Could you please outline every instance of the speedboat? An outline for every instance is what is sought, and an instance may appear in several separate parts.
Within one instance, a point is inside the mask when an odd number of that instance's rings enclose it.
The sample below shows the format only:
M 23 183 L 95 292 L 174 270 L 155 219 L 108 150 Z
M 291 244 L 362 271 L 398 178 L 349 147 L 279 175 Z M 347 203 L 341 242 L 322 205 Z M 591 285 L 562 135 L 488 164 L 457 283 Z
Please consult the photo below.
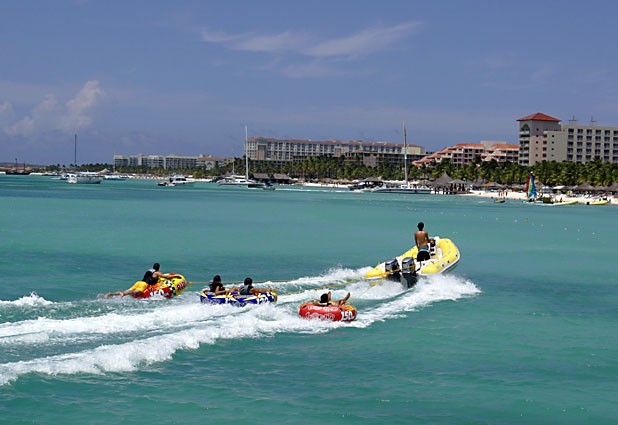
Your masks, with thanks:
M 460 259 L 460 252 L 456 245 L 449 239 L 436 236 L 430 246 L 430 259 L 423 261 L 417 261 L 418 252 L 418 248 L 415 246 L 402 254 L 392 259 L 379 264 L 365 274 L 365 279 L 372 280 L 388 280 L 401 282 L 405 287 L 410 288 L 415 285 L 419 277 L 445 273 L 449 272 L 455 268 L 458 264 Z

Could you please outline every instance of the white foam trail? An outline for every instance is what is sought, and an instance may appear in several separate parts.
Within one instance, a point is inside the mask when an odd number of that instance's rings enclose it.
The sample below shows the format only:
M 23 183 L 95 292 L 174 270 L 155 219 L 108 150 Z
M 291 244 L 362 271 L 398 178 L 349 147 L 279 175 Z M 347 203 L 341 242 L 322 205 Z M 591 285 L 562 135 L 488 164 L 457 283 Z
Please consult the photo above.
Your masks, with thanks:
M 440 275 L 432 277 L 420 279 L 414 289 L 410 291 L 406 291 L 403 296 L 397 297 L 388 302 L 379 305 L 372 309 L 365 311 L 356 319 L 361 325 L 368 326 L 376 321 L 383 321 L 390 318 L 399 317 L 406 312 L 414 311 L 439 301 L 454 300 L 474 296 L 481 292 L 472 282 L 452 275 Z
M 44 357 L 31 360 L 0 364 L 0 385 L 4 385 L 15 380 L 22 375 L 30 373 L 40 373 L 52 375 L 63 374 L 118 372 L 133 371 L 153 363 L 169 360 L 176 351 L 184 349 L 196 349 L 202 344 L 214 344 L 217 340 L 268 337 L 281 332 L 316 333 L 344 325 L 340 323 L 307 321 L 291 314 L 288 310 L 270 305 L 263 305 L 245 309 L 228 306 L 206 306 L 196 305 L 195 309 L 187 313 L 187 317 L 191 316 L 194 326 L 187 329 L 114 345 L 102 345 L 96 348 L 79 352 Z M 182 306 L 183 311 L 188 306 Z
M 25 296 L 17 300 L 11 301 L 6 301 L 0 300 L 0 306 L 19 306 L 17 307 L 26 306 L 45 306 L 54 304 L 54 303 L 43 298 L 38 296 L 36 293 L 32 292 L 29 296 Z
M 297 312 L 299 302 L 318 296 L 324 289 L 314 286 L 324 277 L 308 278 L 303 284 L 311 287 L 304 292 L 281 296 L 277 305 L 270 304 L 240 308 L 227 305 L 203 305 L 195 301 L 197 294 L 168 301 L 154 302 L 118 302 L 118 307 L 135 309 L 122 314 L 116 311 L 96 316 L 88 316 L 61 320 L 42 317 L 38 319 L 0 324 L 0 345 L 17 352 L 25 345 L 31 346 L 36 358 L 0 364 L 0 385 L 5 385 L 28 373 L 39 373 L 52 375 L 65 374 L 122 372 L 139 370 L 153 363 L 170 360 L 177 350 L 195 349 L 204 344 L 216 344 L 219 340 L 270 337 L 278 333 L 321 333 L 340 327 L 366 328 L 375 322 L 402 316 L 406 313 L 443 300 L 453 300 L 476 295 L 481 291 L 471 282 L 456 276 L 437 276 L 430 279 L 422 279 L 413 290 L 407 291 L 389 282 L 372 287 L 365 281 L 351 282 L 332 290 L 333 298 L 341 298 L 348 292 L 352 292 L 352 300 L 359 309 L 357 321 L 350 323 L 313 321 L 299 318 Z M 342 271 L 344 281 L 350 276 L 350 271 Z M 339 271 L 332 271 L 336 276 L 340 280 Z M 74 352 L 57 354 L 66 349 Z M 360 271 L 351 271 L 355 277 Z M 109 305 L 109 301 L 99 300 Z

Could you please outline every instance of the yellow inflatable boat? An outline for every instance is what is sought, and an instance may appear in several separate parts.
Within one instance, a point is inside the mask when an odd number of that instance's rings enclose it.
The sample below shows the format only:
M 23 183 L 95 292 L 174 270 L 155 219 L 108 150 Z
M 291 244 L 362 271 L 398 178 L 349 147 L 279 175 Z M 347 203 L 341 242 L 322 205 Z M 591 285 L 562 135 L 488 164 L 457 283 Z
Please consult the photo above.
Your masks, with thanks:
M 366 279 L 376 280 L 381 279 L 399 281 L 408 287 L 412 287 L 416 282 L 419 276 L 425 276 L 449 272 L 456 267 L 460 259 L 460 253 L 458 248 L 451 240 L 446 238 L 434 237 L 434 242 L 431 246 L 430 251 L 430 259 L 425 261 L 417 261 L 418 248 L 416 246 L 397 257 L 385 262 L 379 264 L 364 275 Z

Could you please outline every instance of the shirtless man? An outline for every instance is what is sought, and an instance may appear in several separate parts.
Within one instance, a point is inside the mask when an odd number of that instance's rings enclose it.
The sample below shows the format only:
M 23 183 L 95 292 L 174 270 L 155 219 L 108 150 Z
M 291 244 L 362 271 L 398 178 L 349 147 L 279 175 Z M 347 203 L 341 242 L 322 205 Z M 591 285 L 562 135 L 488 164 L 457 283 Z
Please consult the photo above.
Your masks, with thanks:
M 310 305 L 317 306 L 342 306 L 347 302 L 350 297 L 350 292 L 342 299 L 333 301 L 331 298 L 331 292 L 322 294 L 319 300 L 315 300 L 306 302 L 301 304 L 300 308 Z
M 170 279 L 176 275 L 174 273 L 164 274 L 159 271 L 160 267 L 159 263 L 155 263 L 152 268 L 146 271 L 142 280 L 137 282 L 130 288 L 124 291 L 119 291 L 107 293 L 102 297 L 106 299 L 112 296 L 118 296 L 123 297 L 127 295 L 131 295 L 135 297 L 139 297 L 148 287 L 148 286 L 157 284 L 159 277 L 166 279 Z
M 430 239 L 427 231 L 424 231 L 424 222 L 419 222 L 417 226 L 419 230 L 415 232 L 414 236 L 417 248 L 418 248 L 417 261 L 425 261 L 430 259 L 430 243 L 434 243 L 433 239 Z

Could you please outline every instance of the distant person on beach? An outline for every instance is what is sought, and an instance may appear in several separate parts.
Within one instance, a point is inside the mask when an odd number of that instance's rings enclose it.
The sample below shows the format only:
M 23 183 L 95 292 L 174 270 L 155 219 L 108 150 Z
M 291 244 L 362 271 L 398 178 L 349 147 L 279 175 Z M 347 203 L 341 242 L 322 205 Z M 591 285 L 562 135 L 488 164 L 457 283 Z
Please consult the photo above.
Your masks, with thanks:
M 262 292 L 275 292 L 278 290 L 275 288 L 257 288 L 253 287 L 253 282 L 252 278 L 248 277 L 244 280 L 244 284 L 238 289 L 240 295 L 254 295 L 258 294 Z
M 331 292 L 322 294 L 319 300 L 315 300 L 307 302 L 301 304 L 300 309 L 308 305 L 319 306 L 341 306 L 347 302 L 351 295 L 349 292 L 343 299 L 339 300 L 334 300 L 336 301 L 331 300 Z
M 419 222 L 417 226 L 418 228 L 414 235 L 416 245 L 418 249 L 417 261 L 425 261 L 430 259 L 430 244 L 436 242 L 432 239 L 430 239 L 427 231 L 424 231 L 424 222 Z
M 137 297 L 141 295 L 150 285 L 154 285 L 158 283 L 159 278 L 169 279 L 175 276 L 175 273 L 164 274 L 159 271 L 160 267 L 159 263 L 154 263 L 152 268 L 146 271 L 142 280 L 137 282 L 130 288 L 124 291 L 120 291 L 112 292 L 105 294 L 104 297 L 106 299 L 112 296 L 119 296 L 123 297 L 127 295 L 131 295 Z

